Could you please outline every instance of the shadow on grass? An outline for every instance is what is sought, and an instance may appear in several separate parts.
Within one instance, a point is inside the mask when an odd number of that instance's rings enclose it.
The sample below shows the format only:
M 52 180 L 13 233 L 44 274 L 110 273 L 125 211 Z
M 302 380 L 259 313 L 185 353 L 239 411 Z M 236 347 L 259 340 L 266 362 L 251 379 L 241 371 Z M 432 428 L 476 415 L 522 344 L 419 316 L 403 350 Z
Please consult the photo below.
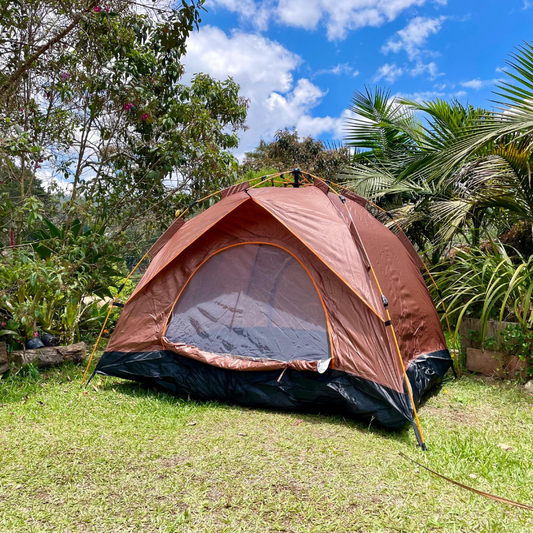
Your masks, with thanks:
M 214 408 L 231 412 L 237 415 L 245 411 L 253 411 L 267 413 L 274 413 L 291 421 L 301 420 L 309 424 L 348 427 L 362 433 L 368 433 L 379 436 L 384 439 L 404 443 L 409 443 L 408 435 L 412 430 L 409 422 L 397 429 L 391 429 L 380 426 L 371 418 L 365 420 L 353 418 L 349 415 L 336 413 L 333 408 L 329 410 L 322 409 L 310 410 L 283 410 L 248 406 L 234 403 L 200 399 L 192 396 L 174 394 L 152 384 L 125 380 L 123 381 L 115 381 L 106 386 L 107 390 L 113 389 L 120 393 L 134 397 L 149 397 L 165 404 L 181 405 L 185 402 L 191 402 L 196 405 L 205 408 Z M 117 380 L 120 378 L 105 378 L 111 380 Z

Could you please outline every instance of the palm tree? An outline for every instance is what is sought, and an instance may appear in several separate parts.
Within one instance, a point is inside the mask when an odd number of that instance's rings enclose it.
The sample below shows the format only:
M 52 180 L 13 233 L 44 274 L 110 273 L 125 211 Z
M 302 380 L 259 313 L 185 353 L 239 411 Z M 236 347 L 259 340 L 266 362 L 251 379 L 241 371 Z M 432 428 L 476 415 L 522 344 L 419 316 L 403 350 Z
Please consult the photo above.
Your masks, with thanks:
M 484 110 L 462 105 L 456 100 L 449 103 L 441 100 L 424 104 L 392 98 L 389 92 L 377 89 L 373 92 L 368 87 L 364 93 L 355 93 L 350 110 L 356 115 L 348 124 L 347 145 L 361 147 L 366 150 L 357 155 L 345 176 L 348 185 L 360 194 L 369 198 L 388 210 L 422 252 L 429 243 L 440 245 L 433 248 L 436 261 L 440 255 L 442 245 L 445 240 L 441 234 L 447 224 L 442 224 L 435 213 L 435 208 L 442 202 L 458 201 L 465 187 L 427 179 L 427 169 L 432 167 L 435 157 L 460 137 L 465 128 L 485 120 L 489 113 Z M 470 218 L 478 221 L 473 211 Z
M 377 89 L 354 94 L 351 109 L 355 116 L 348 122 L 347 144 L 366 150 L 355 158 L 346 176 L 348 186 L 372 199 L 393 213 L 400 224 L 422 251 L 429 245 L 433 246 L 435 260 L 447 242 L 461 234 L 463 240 L 477 246 L 482 235 L 488 231 L 500 231 L 518 220 L 533 221 L 533 186 L 531 180 L 531 169 L 533 145 L 533 45 L 525 42 L 508 60 L 510 81 L 500 84 L 498 95 L 504 98 L 495 112 L 462 105 L 457 100 L 426 102 L 422 103 L 392 98 L 389 92 Z

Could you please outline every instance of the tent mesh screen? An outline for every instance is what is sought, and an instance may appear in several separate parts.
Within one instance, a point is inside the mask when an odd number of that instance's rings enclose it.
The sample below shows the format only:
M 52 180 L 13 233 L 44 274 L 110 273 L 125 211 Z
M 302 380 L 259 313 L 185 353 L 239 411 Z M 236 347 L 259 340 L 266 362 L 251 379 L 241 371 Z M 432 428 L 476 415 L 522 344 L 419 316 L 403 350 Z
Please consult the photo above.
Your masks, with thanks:
M 211 256 L 192 276 L 176 302 L 164 336 L 171 341 L 188 344 L 207 352 L 242 358 L 265 359 L 288 362 L 296 360 L 315 361 L 327 361 L 330 357 L 330 349 L 326 315 L 313 281 L 298 260 L 282 248 L 268 244 L 255 244 L 249 243 L 228 248 Z

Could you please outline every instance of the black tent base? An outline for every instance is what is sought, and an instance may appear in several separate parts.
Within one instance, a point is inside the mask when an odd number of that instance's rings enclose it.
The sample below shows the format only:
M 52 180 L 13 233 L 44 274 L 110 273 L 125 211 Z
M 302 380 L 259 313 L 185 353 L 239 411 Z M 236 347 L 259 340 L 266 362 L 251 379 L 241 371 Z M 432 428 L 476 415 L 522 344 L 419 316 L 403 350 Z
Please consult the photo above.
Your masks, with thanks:
M 130 353 L 114 352 L 105 352 L 94 371 L 100 374 L 133 380 L 160 387 L 173 394 L 189 396 L 202 400 L 213 400 L 256 407 L 307 412 L 327 412 L 366 420 L 371 419 L 382 426 L 393 429 L 402 427 L 413 420 L 413 411 L 407 392 L 403 394 L 368 380 L 335 370 L 329 370 L 322 374 L 288 369 L 283 373 L 279 371 L 233 371 L 205 364 L 166 350 Z M 410 365 L 407 371 L 416 405 L 427 390 L 440 381 L 452 364 L 448 351 L 444 350 L 420 357 Z

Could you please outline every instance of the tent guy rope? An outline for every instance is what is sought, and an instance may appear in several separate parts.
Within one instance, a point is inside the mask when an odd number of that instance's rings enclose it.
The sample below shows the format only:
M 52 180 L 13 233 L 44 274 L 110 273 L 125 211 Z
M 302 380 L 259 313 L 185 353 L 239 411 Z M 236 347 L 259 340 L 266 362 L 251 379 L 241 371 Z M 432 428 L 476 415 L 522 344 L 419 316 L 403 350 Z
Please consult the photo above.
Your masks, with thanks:
M 412 459 L 400 451 L 399 455 L 403 458 L 413 463 L 434 475 L 450 483 L 474 493 L 497 502 L 509 505 L 530 511 L 533 511 L 533 506 L 531 506 L 488 493 L 463 484 L 445 476 Z

